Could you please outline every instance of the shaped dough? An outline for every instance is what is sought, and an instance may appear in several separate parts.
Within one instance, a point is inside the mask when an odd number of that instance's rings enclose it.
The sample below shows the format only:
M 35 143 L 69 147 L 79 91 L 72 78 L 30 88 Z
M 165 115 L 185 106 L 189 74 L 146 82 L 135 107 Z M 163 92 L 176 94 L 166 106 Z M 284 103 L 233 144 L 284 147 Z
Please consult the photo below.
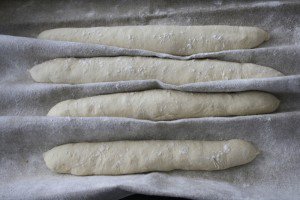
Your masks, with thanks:
M 169 90 L 146 90 L 148 91 L 110 94 L 84 98 L 76 100 L 68 100 L 58 103 L 49 111 L 48 116 L 98 117 L 98 116 L 119 117 L 126 117 L 139 119 L 158 120 L 172 120 L 184 118 L 195 118 L 200 117 L 223 116 L 246 115 L 268 113 L 275 111 L 279 104 L 279 100 L 271 94 L 260 92 L 221 93 L 191 93 Z
M 159 80 L 165 83 L 177 85 L 190 83 L 223 80 L 257 78 L 282 76 L 283 74 L 271 68 L 248 63 L 241 64 L 241 63 L 228 62 L 215 60 L 186 60 L 188 61 L 143 57 L 100 57 L 96 58 L 81 59 L 71 58 L 60 58 L 48 61 L 35 66 L 29 71 L 32 77 L 36 82 L 57 83 L 65 83 L 76 84 L 102 82 L 127 81 L 132 80 L 145 80 L 154 79 Z
M 177 55 L 188 55 L 207 52 L 215 52 L 224 50 L 239 49 L 247 49 L 255 47 L 259 45 L 263 42 L 269 39 L 268 33 L 259 28 L 253 27 L 229 26 L 220 25 L 198 26 L 182 26 L 150 25 L 148 26 L 127 26 L 105 27 L 79 28 L 61 28 L 44 31 L 37 37 L 43 39 L 56 40 L 97 44 L 121 47 L 132 49 L 140 49 Z
M 186 170 L 221 170 L 251 162 L 260 152 L 250 143 L 239 139 L 224 141 L 202 141 L 180 140 L 173 140 L 126 141 L 91 143 L 83 143 L 67 144 L 56 147 L 50 150 L 44 154 L 44 159 L 48 168 L 57 173 L 70 173 L 76 175 L 114 175 L 138 173 L 157 171 L 169 171 L 177 169 Z

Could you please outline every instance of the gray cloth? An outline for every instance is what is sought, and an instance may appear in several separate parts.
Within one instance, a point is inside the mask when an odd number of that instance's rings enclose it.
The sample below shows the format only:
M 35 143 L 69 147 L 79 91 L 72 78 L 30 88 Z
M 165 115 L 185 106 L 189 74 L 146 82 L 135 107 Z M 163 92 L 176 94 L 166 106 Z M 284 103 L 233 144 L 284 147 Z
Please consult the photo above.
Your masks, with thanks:
M 0 64 L 0 199 L 118 199 L 134 193 L 203 199 L 300 199 L 300 194 L 300 25 L 300 3 L 296 1 L 232 1 L 228 3 L 221 1 L 213 1 L 209 3 L 194 1 L 56 1 L 34 1 L 0 1 L 0 35 Z M 250 164 L 221 171 L 208 172 L 200 171 L 175 171 L 163 173 L 158 172 L 142 174 L 118 176 L 89 176 L 83 177 L 56 174 L 47 169 L 41 155 L 52 147 L 69 142 L 168 139 L 224 140 L 238 138 L 253 142 L 262 153 Z M 132 55 L 153 56 L 176 59 L 211 58 L 228 61 L 247 62 L 268 66 L 283 72 L 287 76 L 283 77 L 260 79 L 223 81 L 189 84 L 181 86 L 168 85 L 154 80 L 146 81 L 129 81 L 114 83 L 100 83 L 75 85 L 34 83 L 27 70 L 36 64 L 53 58 L 62 57 L 118 56 L 119 55 Z M 274 114 L 232 117 L 203 118 L 156 122 L 123 118 L 110 118 L 106 117 L 94 118 L 44 117 L 49 109 L 62 100 L 109 93 L 145 90 L 154 88 L 171 89 L 193 92 L 231 92 L 251 90 L 259 90 L 274 93 L 281 101 L 280 107 Z M 166 24 L 195 25 L 218 24 L 252 26 L 260 27 L 271 33 L 271 40 L 254 49 L 227 51 L 195 55 L 188 57 L 179 57 L 145 51 L 123 49 L 98 45 L 94 45 L 66 42 L 39 40 L 33 38 L 43 30 L 60 27 L 108 26 L 117 25 L 144 25 L 147 24 Z

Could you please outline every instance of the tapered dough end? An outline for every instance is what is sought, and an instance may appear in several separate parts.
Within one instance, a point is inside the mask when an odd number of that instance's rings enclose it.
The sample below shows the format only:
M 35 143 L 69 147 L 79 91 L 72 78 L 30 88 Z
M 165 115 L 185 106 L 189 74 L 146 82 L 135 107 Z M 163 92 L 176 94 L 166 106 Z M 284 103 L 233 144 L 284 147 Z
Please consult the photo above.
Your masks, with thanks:
M 238 139 L 228 140 L 228 145 L 230 148 L 230 150 L 231 152 L 227 154 L 227 163 L 229 163 L 231 164 L 226 167 L 228 168 L 245 164 L 250 162 L 255 159 L 258 154 L 260 153 L 258 149 L 253 145 L 249 142 L 242 140 Z
M 270 38 L 270 37 L 269 33 L 263 30 L 264 29 L 257 28 L 256 29 L 252 29 L 255 31 L 251 33 L 253 34 L 252 37 L 253 37 L 252 42 L 253 40 L 252 48 L 254 48 L 258 46 L 264 42 L 269 40 Z
M 268 41 L 270 38 L 270 36 L 268 32 L 260 28 L 256 28 L 257 33 L 257 37 L 262 39 L 261 43 L 265 41 Z
M 49 79 L 48 73 L 46 72 L 45 71 L 45 67 L 43 63 L 42 64 L 36 65 L 29 70 L 29 72 L 32 78 L 35 82 L 52 82 Z
M 266 79 L 268 77 L 275 77 L 286 76 L 284 74 L 272 68 L 271 67 L 269 71 L 268 74 L 265 74 Z
M 52 150 L 50 150 L 44 153 L 43 154 L 43 158 L 45 163 L 49 170 L 50 169 L 52 171 L 56 172 L 56 163 L 54 157 L 54 153 L 53 155 Z
M 69 111 L 68 104 L 72 101 L 74 100 L 65 100 L 67 101 L 63 101 L 57 104 L 49 110 L 48 114 L 46 115 L 49 116 L 71 116 L 70 113 L 70 109 Z
M 270 34 L 266 32 L 265 31 L 266 36 L 265 37 L 265 41 L 268 41 L 270 38 Z
M 56 171 L 54 170 L 55 168 L 55 162 L 51 162 L 54 160 L 50 157 L 53 157 L 51 153 L 51 150 L 48 151 L 44 153 L 43 154 L 43 158 L 46 165 L 51 171 Z
M 268 93 L 264 93 L 265 97 L 265 99 L 264 99 L 266 103 L 264 104 L 266 105 L 265 108 L 265 113 L 269 113 L 273 112 L 277 110 L 280 104 L 280 100 L 276 97 L 273 95 Z
M 245 96 L 244 95 L 245 99 L 239 103 L 244 102 L 244 103 L 240 104 L 240 106 L 244 106 L 248 108 L 248 110 L 246 114 L 241 114 L 244 115 L 254 115 L 271 113 L 277 110 L 280 104 L 280 100 L 276 97 L 273 95 L 269 93 L 257 91 L 253 91 L 251 92 L 247 92 L 249 96 Z M 250 99 L 251 97 L 251 103 L 247 104 L 248 98 Z
M 66 69 L 66 67 L 69 67 L 70 63 L 72 63 L 77 59 L 73 58 L 57 58 L 55 59 L 49 60 L 34 66 L 29 70 L 29 72 L 33 80 L 37 82 L 46 83 L 63 83 L 67 82 L 68 78 L 65 73 L 70 73 L 69 69 Z M 62 77 L 64 77 L 66 81 L 61 81 Z
M 40 82 L 38 76 L 37 78 L 38 73 L 36 68 L 34 67 L 29 70 L 27 71 L 31 74 L 30 75 L 35 82 Z
M 284 74 L 270 67 L 260 66 L 266 70 L 262 70 L 259 75 L 261 76 L 256 78 L 271 78 L 276 77 L 285 76 Z
M 262 31 L 262 35 L 263 34 L 265 39 L 264 40 L 264 41 L 268 41 L 270 38 L 270 34 L 264 30 L 263 29 L 259 29 Z
M 66 28 L 57 28 L 59 29 L 54 29 L 46 30 L 40 33 L 37 37 L 39 39 L 43 39 L 50 40 L 54 39 L 55 40 L 57 36 L 59 36 L 61 31 L 65 30 L 63 29 L 68 29 Z
M 42 32 L 36 37 L 39 39 L 47 39 L 48 38 L 48 34 L 49 30 L 47 30 Z
M 47 167 L 52 171 L 54 172 L 63 173 L 69 173 L 71 170 L 70 166 L 67 165 L 69 164 L 63 164 L 67 158 L 66 155 L 67 155 L 66 150 L 71 144 L 66 144 L 64 145 L 63 145 L 55 147 L 48 151 L 43 154 L 43 158 Z

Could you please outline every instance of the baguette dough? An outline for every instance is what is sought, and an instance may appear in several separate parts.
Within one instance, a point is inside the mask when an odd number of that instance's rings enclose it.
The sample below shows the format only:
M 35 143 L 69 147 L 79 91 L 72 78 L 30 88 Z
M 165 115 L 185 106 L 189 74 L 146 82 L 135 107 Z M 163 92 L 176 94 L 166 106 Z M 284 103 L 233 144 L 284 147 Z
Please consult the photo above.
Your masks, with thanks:
M 139 119 L 158 120 L 172 120 L 184 118 L 191 118 L 217 116 L 223 116 L 246 115 L 268 113 L 275 111 L 279 104 L 279 100 L 271 94 L 260 92 L 221 93 L 192 93 L 169 90 L 146 90 L 148 91 L 110 94 L 84 98 L 76 100 L 68 100 L 58 103 L 49 111 L 48 116 L 61 116 L 96 117 L 100 116 L 117 117 L 126 117 Z
M 137 141 L 123 141 L 111 142 L 89 143 L 83 143 L 67 144 L 56 147 L 44 153 L 44 159 L 48 168 L 57 173 L 70 173 L 76 175 L 113 175 L 139 173 L 155 171 L 169 171 L 177 169 L 186 170 L 221 170 L 251 162 L 260 152 L 250 143 L 239 139 L 224 141 L 205 141 L 175 140 L 165 141 L 161 140 Z
M 247 49 L 255 47 L 259 45 L 263 42 L 269 39 L 269 34 L 260 28 L 252 27 L 230 26 L 219 25 L 199 26 L 170 26 L 151 25 L 147 26 L 126 26 L 104 27 L 80 28 L 61 28 L 44 31 L 37 37 L 43 39 L 56 40 L 97 44 L 121 47 L 132 49 L 141 49 L 177 55 L 190 55 L 198 53 L 211 52 L 215 52 L 224 50 L 239 49 Z
M 57 83 L 65 83 L 76 84 L 85 83 L 106 82 L 156 79 L 165 83 L 177 85 L 199 82 L 222 80 L 257 78 L 283 76 L 283 74 L 271 68 L 248 63 L 241 64 L 241 63 L 228 62 L 215 60 L 190 60 L 186 61 L 144 57 L 99 57 L 97 58 L 78 59 L 74 58 L 60 58 L 48 61 L 35 66 L 29 71 L 32 77 L 36 82 Z

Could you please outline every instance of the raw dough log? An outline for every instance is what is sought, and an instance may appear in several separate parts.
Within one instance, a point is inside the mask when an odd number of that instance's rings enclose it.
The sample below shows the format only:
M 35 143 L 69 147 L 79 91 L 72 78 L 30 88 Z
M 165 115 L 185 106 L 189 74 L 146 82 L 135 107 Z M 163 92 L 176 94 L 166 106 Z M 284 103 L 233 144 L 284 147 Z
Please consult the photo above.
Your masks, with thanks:
M 77 84 L 84 83 L 107 82 L 137 80 L 145 80 L 154 79 L 159 80 L 165 83 L 177 85 L 199 82 L 222 80 L 257 78 L 282 76 L 283 74 L 271 68 L 248 63 L 241 64 L 241 63 L 228 62 L 215 60 L 193 60 L 183 61 L 177 60 L 142 57 L 99 57 L 97 58 L 80 59 L 72 58 L 60 58 L 48 61 L 35 66 L 29 71 L 32 77 L 36 82 L 57 83 L 64 83 Z
M 38 38 L 44 39 L 76 42 L 89 43 L 121 47 L 132 49 L 141 49 L 177 55 L 189 55 L 199 53 L 236 49 L 247 49 L 255 47 L 269 39 L 268 33 L 259 28 L 253 27 L 229 26 L 220 25 L 200 26 L 127 26 L 105 27 L 79 28 L 62 28 L 47 30 L 39 34 Z
M 139 173 L 154 171 L 169 171 L 177 169 L 186 170 L 221 170 L 251 162 L 260 152 L 250 143 L 239 139 L 225 141 L 205 141 L 175 140 L 165 141 L 161 140 L 137 141 L 122 141 L 112 142 L 90 143 L 83 143 L 67 144 L 56 147 L 50 150 L 44 154 L 44 159 L 48 168 L 59 173 L 70 173 L 76 175 L 113 175 Z
M 95 117 L 99 116 L 120 117 L 126 117 L 139 119 L 158 120 L 171 120 L 185 118 L 191 118 L 217 116 L 223 116 L 246 115 L 268 113 L 273 112 L 279 106 L 279 100 L 271 94 L 260 92 L 221 93 L 191 93 L 169 90 L 147 90 L 149 91 L 110 94 L 84 98 L 76 100 L 68 100 L 58 103 L 49 111 L 48 116 L 62 116 Z

